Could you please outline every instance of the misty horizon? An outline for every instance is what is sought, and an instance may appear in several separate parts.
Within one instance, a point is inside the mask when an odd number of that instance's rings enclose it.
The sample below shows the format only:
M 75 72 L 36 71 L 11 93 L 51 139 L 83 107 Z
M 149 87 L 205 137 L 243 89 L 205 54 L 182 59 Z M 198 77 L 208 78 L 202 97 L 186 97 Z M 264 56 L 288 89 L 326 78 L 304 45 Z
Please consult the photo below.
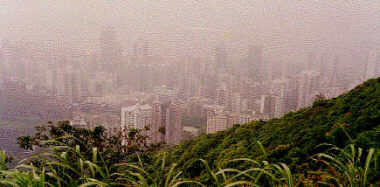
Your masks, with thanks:
M 122 54 L 127 57 L 133 55 L 133 47 L 136 41 L 142 40 L 146 42 L 150 53 L 165 58 L 179 58 L 183 56 L 199 56 L 203 58 L 209 58 L 214 52 L 214 48 L 222 43 L 225 45 L 229 58 L 238 59 L 246 54 L 249 45 L 260 45 L 264 47 L 264 56 L 266 60 L 290 63 L 300 63 L 306 59 L 308 53 L 334 53 L 349 54 L 353 50 L 359 51 L 378 47 L 380 39 L 380 1 L 358 1 L 352 2 L 334 1 L 284 2 L 262 1 L 235 1 L 231 2 L 217 1 L 212 2 L 204 1 L 117 1 L 77 1 L 73 2 L 57 1 L 53 2 L 21 1 L 7 1 L 0 3 L 0 38 L 15 42 L 29 42 L 38 47 L 63 49 L 68 48 L 84 51 L 88 54 L 98 53 L 100 49 L 100 35 L 103 28 L 111 27 L 115 29 L 118 40 L 122 47 Z

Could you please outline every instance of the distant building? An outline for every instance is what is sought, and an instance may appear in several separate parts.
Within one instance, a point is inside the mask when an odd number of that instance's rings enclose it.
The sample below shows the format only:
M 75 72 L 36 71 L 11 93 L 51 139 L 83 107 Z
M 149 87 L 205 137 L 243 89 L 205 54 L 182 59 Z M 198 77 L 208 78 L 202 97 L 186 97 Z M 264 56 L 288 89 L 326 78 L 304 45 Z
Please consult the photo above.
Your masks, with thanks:
M 215 48 L 215 64 L 217 69 L 222 68 L 226 68 L 227 62 L 227 55 L 226 50 L 224 44 L 221 44 Z
M 70 125 L 75 126 L 73 127 L 84 128 L 90 128 L 89 124 L 86 120 L 86 119 L 82 117 L 77 116 L 75 117 L 71 120 L 70 121 Z
M 239 113 L 244 112 L 248 110 L 248 100 L 245 98 L 241 96 L 242 95 L 238 93 L 234 93 L 232 99 L 232 112 L 237 113 Z
M 250 69 L 250 73 L 249 75 L 255 80 L 260 80 L 264 77 L 262 77 L 264 64 L 263 63 L 263 47 L 261 46 L 250 45 L 248 49 L 248 66 Z
M 200 91 L 201 96 L 207 98 L 211 99 L 215 99 L 217 95 L 217 93 L 216 91 L 218 87 L 217 81 L 217 77 L 216 74 L 205 74 L 201 76 L 201 87 Z
M 176 144 L 180 143 L 182 135 L 181 112 L 181 107 L 171 102 L 154 102 L 152 109 L 152 134 L 151 134 L 153 142 L 165 142 L 168 144 Z
M 247 123 L 253 120 L 254 120 L 252 115 L 244 114 L 230 114 L 228 120 L 228 126 L 231 127 L 235 124 L 240 124 L 242 125 Z
M 72 74 L 69 69 L 64 68 L 57 70 L 57 96 L 59 100 L 64 102 L 67 103 L 72 103 L 73 99 L 73 89 L 72 78 Z
M 225 82 L 222 82 L 219 87 L 216 91 L 217 97 L 216 96 L 217 104 L 223 106 L 224 106 L 226 110 L 228 110 L 232 108 L 232 99 L 233 99 L 231 91 L 232 88 Z
M 166 143 L 171 144 L 178 144 L 181 142 L 182 134 L 181 115 L 181 108 L 179 105 L 175 104 L 172 103 L 169 107 L 166 113 L 166 126 L 165 131 L 166 129 L 165 136 Z
M 309 53 L 307 57 L 306 68 L 306 70 L 313 70 L 315 66 L 316 62 L 316 58 L 314 54 L 313 53 Z
M 133 53 L 133 58 L 132 63 L 134 63 L 136 65 L 141 65 L 139 66 L 146 65 L 150 64 L 150 62 L 148 50 L 148 45 L 146 41 L 144 39 L 140 38 L 134 42 Z
M 279 98 L 273 95 L 263 95 L 261 96 L 260 113 L 265 114 L 269 118 L 273 118 L 275 113 L 276 105 L 276 100 Z
M 187 133 L 191 134 L 192 137 L 195 137 L 200 135 L 200 129 L 198 128 L 193 127 L 189 126 L 185 126 L 184 128 L 183 126 L 183 131 L 185 132 L 189 132 Z
M 152 107 L 148 105 L 141 105 L 138 103 L 135 105 L 126 107 L 122 107 L 121 110 L 121 126 L 122 132 L 127 133 L 131 129 L 143 129 L 147 126 L 151 126 L 149 125 L 152 124 Z
M 252 120 L 253 119 L 251 115 L 237 114 L 230 112 L 225 112 L 221 110 L 217 110 L 209 111 L 207 114 L 207 124 L 206 133 L 214 133 L 220 131 L 226 130 L 230 128 L 235 124 L 245 124 Z
M 380 52 L 379 52 L 375 50 L 370 50 L 368 53 L 367 58 L 365 70 L 365 80 L 367 80 L 371 78 L 375 78 L 378 76 L 380 76 Z
M 314 102 L 315 96 L 318 92 L 319 86 L 319 82 L 320 76 L 319 78 L 319 73 L 314 71 L 306 71 L 302 72 L 299 78 L 299 91 L 297 109 L 300 109 L 309 106 Z
M 297 107 L 298 95 L 298 87 L 297 81 L 296 79 L 292 77 L 286 78 L 282 77 L 284 78 L 277 79 L 272 82 L 272 89 L 270 90 L 276 97 L 274 103 L 274 117 L 278 118 L 283 116 L 286 113 L 290 111 L 295 111 Z
M 121 53 L 122 51 L 120 42 L 117 40 L 116 31 L 114 28 L 108 27 L 107 28 L 103 28 L 101 32 L 101 41 L 100 45 L 101 49 L 101 67 L 106 71 L 114 71 L 118 70 L 117 68 L 120 63 L 121 57 Z
M 227 119 L 227 115 L 225 113 L 217 111 L 209 111 L 207 115 L 207 128 L 206 132 L 209 134 L 210 133 L 214 133 L 220 131 L 226 130 L 228 127 Z

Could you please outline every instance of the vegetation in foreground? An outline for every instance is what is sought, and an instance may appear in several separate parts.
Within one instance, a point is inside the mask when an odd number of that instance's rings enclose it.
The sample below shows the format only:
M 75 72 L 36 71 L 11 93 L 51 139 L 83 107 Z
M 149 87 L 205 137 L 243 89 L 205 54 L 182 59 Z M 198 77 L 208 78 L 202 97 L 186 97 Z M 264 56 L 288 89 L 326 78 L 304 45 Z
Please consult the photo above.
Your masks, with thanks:
M 180 145 L 158 151 L 162 145 L 148 145 L 144 136 L 139 130 L 131 130 L 126 138 L 119 135 L 107 136 L 103 127 L 98 127 L 92 130 L 80 129 L 71 126 L 66 122 L 61 122 L 56 125 L 51 124 L 48 128 L 41 127 L 33 137 L 29 136 L 19 138 L 19 144 L 25 149 L 37 148 L 37 154 L 22 161 L 13 169 L 6 168 L 7 156 L 1 151 L 0 178 L 3 186 L 169 186 L 378 186 L 379 170 L 378 164 L 380 107 L 380 78 L 370 80 L 351 91 L 336 98 L 328 100 L 319 99 L 311 107 L 287 114 L 282 118 L 265 121 L 256 121 L 243 125 L 236 125 L 231 129 L 219 133 L 203 135 Z M 126 141 L 125 145 L 120 144 L 122 139 Z
M 35 155 L 20 162 L 14 169 L 8 170 L 6 167 L 7 158 L 4 152 L 0 150 L 0 184 L 4 186 L 163 186 L 167 187 L 172 186 L 207 186 L 198 180 L 188 180 L 178 168 L 176 164 L 168 164 L 167 160 L 166 152 L 163 151 L 156 155 L 156 161 L 154 170 L 149 170 L 147 166 L 141 160 L 138 153 L 136 153 L 138 160 L 137 162 L 115 164 L 110 166 L 105 164 L 104 159 L 97 149 L 93 147 L 91 158 L 84 156 L 80 146 L 73 147 L 62 145 L 52 145 Z M 372 148 L 368 150 L 357 148 L 351 143 L 347 149 L 340 149 L 332 145 L 328 152 L 316 154 L 311 158 L 316 162 L 322 163 L 326 166 L 324 170 L 319 173 L 314 174 L 322 179 L 317 181 L 309 180 L 299 181 L 294 175 L 289 167 L 285 163 L 273 164 L 265 160 L 260 161 L 244 158 L 231 160 L 228 162 L 245 162 L 247 167 L 244 171 L 237 168 L 219 168 L 215 171 L 211 169 L 207 161 L 200 159 L 199 162 L 204 166 L 213 186 L 258 186 L 262 185 L 267 186 L 336 186 L 367 186 L 374 185 L 369 182 L 368 177 L 374 171 L 373 168 L 376 164 L 378 151 Z M 263 148 L 262 156 L 268 155 Z M 262 146 L 260 142 L 257 142 L 259 146 Z M 57 144 L 62 143 L 57 141 Z

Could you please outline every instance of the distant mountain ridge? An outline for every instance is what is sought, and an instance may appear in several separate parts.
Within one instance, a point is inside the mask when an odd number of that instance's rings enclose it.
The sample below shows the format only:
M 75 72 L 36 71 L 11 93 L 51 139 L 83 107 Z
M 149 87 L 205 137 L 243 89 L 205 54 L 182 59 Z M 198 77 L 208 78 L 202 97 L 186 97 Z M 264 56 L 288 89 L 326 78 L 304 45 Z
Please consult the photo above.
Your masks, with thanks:
M 192 140 L 188 140 L 177 146 L 169 149 L 169 160 L 173 163 L 177 163 L 179 168 L 190 178 L 200 178 L 208 181 L 207 172 L 199 161 L 200 158 L 204 159 L 209 163 L 211 168 L 216 168 L 230 166 L 229 160 L 237 158 L 253 158 L 259 160 L 264 156 L 257 141 L 262 143 L 267 153 L 267 160 L 274 162 L 279 162 L 288 164 L 292 170 L 296 172 L 297 176 L 304 176 L 309 175 L 307 172 L 315 170 L 319 167 L 311 162 L 310 157 L 319 152 L 323 151 L 323 147 L 316 147 L 323 143 L 327 143 L 342 147 L 346 146 L 351 142 L 364 149 L 372 147 L 378 149 L 380 146 L 380 78 L 375 78 L 357 86 L 352 90 L 339 96 L 339 97 L 327 100 L 320 99 L 314 102 L 312 106 L 293 112 L 287 114 L 281 118 L 264 121 L 253 121 L 244 125 L 236 125 L 230 129 L 212 134 L 208 134 L 202 135 Z M 244 164 L 237 167 L 245 168 Z M 376 180 L 376 175 L 371 177 Z

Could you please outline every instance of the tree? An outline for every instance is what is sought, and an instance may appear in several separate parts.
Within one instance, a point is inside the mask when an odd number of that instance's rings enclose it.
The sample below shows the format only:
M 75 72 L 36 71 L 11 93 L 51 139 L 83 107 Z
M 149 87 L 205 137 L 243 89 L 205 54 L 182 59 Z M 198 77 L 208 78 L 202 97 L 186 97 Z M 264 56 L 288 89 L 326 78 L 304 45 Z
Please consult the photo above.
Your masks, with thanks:
M 158 130 L 158 132 L 159 132 L 163 135 L 165 135 L 166 131 L 166 130 L 165 126 L 160 126 Z
M 84 156 L 90 159 L 92 155 L 93 148 L 96 148 L 102 156 L 107 165 L 111 165 L 122 161 L 128 159 L 129 156 L 134 156 L 136 152 L 143 152 L 149 154 L 160 148 L 161 147 L 156 145 L 152 146 L 147 143 L 148 136 L 142 130 L 136 129 L 132 129 L 126 133 L 119 131 L 114 135 L 110 136 L 107 131 L 103 126 L 98 126 L 93 129 L 78 128 L 71 125 L 69 121 L 61 121 L 56 124 L 48 123 L 48 126 L 40 126 L 36 127 L 36 133 L 32 136 L 23 136 L 18 138 L 18 143 L 20 147 L 26 150 L 30 150 L 46 148 L 53 145 L 62 145 L 75 148 L 78 144 L 81 148 L 81 151 Z
M 321 106 L 325 106 L 327 102 L 326 96 L 322 93 L 319 93 L 314 96 L 315 100 L 313 104 L 313 107 Z

